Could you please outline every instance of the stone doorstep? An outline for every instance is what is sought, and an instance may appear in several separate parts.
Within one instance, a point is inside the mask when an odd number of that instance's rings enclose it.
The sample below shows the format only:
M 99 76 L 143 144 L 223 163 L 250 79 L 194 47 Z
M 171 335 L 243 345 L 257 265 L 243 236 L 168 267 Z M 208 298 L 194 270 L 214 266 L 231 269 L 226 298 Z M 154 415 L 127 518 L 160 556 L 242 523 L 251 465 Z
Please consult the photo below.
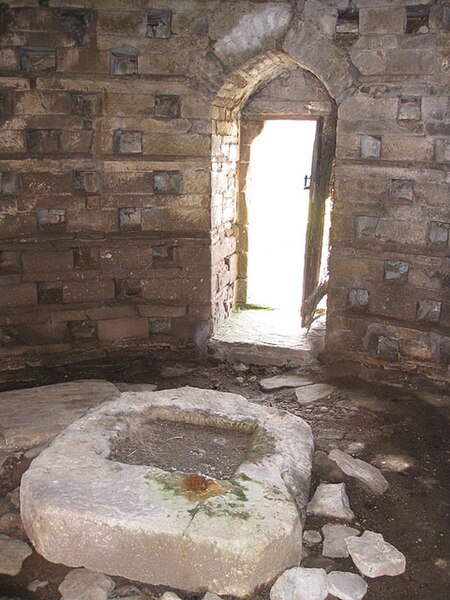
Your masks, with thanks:
M 306 512 L 314 439 L 309 425 L 299 417 L 250 403 L 238 395 L 187 387 L 159 392 L 124 393 L 119 400 L 113 400 L 93 409 L 73 424 L 35 459 L 23 478 L 21 488 L 21 512 L 24 526 L 37 551 L 50 561 L 74 567 L 83 566 L 93 570 L 134 580 L 196 592 L 204 590 L 243 597 L 299 562 L 301 556 L 302 518 Z M 150 408 L 156 409 L 168 419 L 178 414 L 197 419 L 199 414 L 236 424 L 252 422 L 272 442 L 274 449 L 262 458 L 243 462 L 231 482 L 223 481 L 226 492 L 200 501 L 190 499 L 173 483 L 182 474 L 170 473 L 154 467 L 125 465 L 109 461 L 110 440 L 131 421 Z

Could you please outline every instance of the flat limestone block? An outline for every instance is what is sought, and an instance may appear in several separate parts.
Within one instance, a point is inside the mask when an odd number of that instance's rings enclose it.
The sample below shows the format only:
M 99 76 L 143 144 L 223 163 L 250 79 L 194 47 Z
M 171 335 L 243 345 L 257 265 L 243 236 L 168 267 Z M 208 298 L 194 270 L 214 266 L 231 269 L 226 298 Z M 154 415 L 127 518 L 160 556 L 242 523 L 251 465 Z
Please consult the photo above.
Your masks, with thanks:
M 345 540 L 351 557 L 356 566 L 364 576 L 373 578 L 385 575 L 392 576 L 396 576 L 401 574 L 405 571 L 406 565 L 406 560 L 404 555 L 392 545 L 384 540 L 383 535 L 370 531 L 366 530 L 361 537 L 350 537 Z
M 354 458 L 338 449 L 333 449 L 328 456 L 329 459 L 335 461 L 339 468 L 348 475 L 357 479 L 366 485 L 369 489 L 375 493 L 380 494 L 384 493 L 388 488 L 388 483 L 378 468 L 360 459 Z
M 259 586 L 270 581 L 286 569 L 299 563 L 301 556 L 302 520 L 306 513 L 313 449 L 313 438 L 309 425 L 299 417 L 250 403 L 238 395 L 186 387 L 158 392 L 123 393 L 120 399 L 102 404 L 71 425 L 45 450 L 36 458 L 21 481 L 21 512 L 24 526 L 37 551 L 50 561 L 124 577 L 137 581 L 197 592 L 209 591 L 222 595 L 248 596 Z M 148 418 L 162 419 L 251 430 L 254 437 L 249 454 L 231 478 L 213 481 L 215 493 L 199 497 L 185 492 L 186 473 L 164 471 L 154 466 L 122 464 L 108 459 L 113 441 Z
M 4 439 L 0 438 L 0 449 L 5 449 L 9 451 L 32 448 L 52 439 L 68 425 L 83 415 L 86 410 L 106 400 L 110 400 L 120 395 L 119 391 L 113 384 L 103 380 L 82 380 L 66 383 L 23 389 L 0 393 L 0 423 Z

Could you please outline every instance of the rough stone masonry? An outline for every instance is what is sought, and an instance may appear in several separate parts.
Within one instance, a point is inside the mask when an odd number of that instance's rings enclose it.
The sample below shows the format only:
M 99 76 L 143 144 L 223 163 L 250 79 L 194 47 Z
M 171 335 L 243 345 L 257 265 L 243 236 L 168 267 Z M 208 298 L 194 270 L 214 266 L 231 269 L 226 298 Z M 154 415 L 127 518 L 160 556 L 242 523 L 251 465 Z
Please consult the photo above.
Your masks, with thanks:
M 244 1 L 212 0 L 9 0 L 0 4 L 0 371 L 21 369 L 26 365 L 59 364 L 102 356 L 113 350 L 202 349 L 216 326 L 229 313 L 237 291 L 245 289 L 245 200 L 238 174 L 248 160 L 248 145 L 239 143 L 241 130 L 272 116 L 319 118 L 337 111 L 337 135 L 326 349 L 327 357 L 415 370 L 443 379 L 449 376 L 450 344 L 449 258 L 450 66 L 450 6 L 447 0 L 352 0 Z

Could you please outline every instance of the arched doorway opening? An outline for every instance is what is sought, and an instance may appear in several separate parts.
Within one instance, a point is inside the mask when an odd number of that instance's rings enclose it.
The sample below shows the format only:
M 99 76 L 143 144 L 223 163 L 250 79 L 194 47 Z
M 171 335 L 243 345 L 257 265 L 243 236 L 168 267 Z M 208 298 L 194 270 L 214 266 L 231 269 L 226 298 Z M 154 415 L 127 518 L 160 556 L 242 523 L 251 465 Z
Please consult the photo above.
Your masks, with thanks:
M 232 312 L 233 307 L 242 308 L 249 304 L 249 214 L 247 177 L 252 142 L 270 121 L 313 121 L 316 132 L 314 140 L 311 179 L 307 181 L 309 189 L 308 222 L 304 236 L 304 266 L 301 311 L 304 326 L 310 326 L 318 303 L 326 292 L 326 281 L 321 279 L 323 272 L 322 248 L 326 202 L 330 194 L 330 185 L 335 146 L 336 120 L 335 104 L 321 82 L 312 74 L 286 54 L 279 52 L 272 52 L 258 57 L 230 77 L 219 93 L 213 106 L 212 207 L 213 318 L 215 327 Z M 284 97 L 274 97 L 273 91 L 284 87 Z M 306 172 L 303 166 L 299 165 L 303 177 Z M 293 90 L 289 89 L 289 81 L 294 82 Z M 273 286 L 275 282 L 267 281 L 267 286 Z M 296 94 L 301 89 L 300 97 Z

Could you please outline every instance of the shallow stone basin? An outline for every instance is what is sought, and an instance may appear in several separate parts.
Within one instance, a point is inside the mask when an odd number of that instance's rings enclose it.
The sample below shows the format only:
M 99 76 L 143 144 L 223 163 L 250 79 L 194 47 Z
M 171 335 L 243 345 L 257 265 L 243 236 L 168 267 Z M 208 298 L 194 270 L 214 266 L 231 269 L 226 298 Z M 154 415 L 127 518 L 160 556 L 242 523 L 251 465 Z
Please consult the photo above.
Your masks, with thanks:
M 302 524 L 308 497 L 313 446 L 311 429 L 302 419 L 284 412 L 250 403 L 238 395 L 186 387 L 158 392 L 123 393 L 120 398 L 93 409 L 66 429 L 33 463 L 21 481 L 21 510 L 24 526 L 37 551 L 50 561 L 94 570 L 143 582 L 168 586 L 194 592 L 209 591 L 243 597 L 274 578 L 284 570 L 299 563 L 301 555 Z M 179 434 L 180 424 L 209 427 L 226 444 L 227 432 L 239 431 L 244 437 L 245 455 L 231 477 L 219 478 L 200 472 L 146 465 L 119 463 L 111 452 L 152 419 L 175 422 Z M 171 444 L 183 434 L 162 441 Z

